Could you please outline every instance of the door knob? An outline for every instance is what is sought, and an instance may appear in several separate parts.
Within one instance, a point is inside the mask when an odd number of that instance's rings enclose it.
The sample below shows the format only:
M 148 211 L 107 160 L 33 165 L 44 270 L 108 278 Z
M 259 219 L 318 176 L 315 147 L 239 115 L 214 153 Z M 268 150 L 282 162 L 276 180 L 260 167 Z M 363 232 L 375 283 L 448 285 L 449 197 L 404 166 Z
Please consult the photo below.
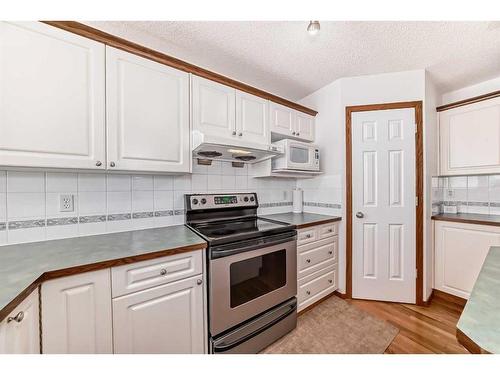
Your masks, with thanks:
M 363 218 L 364 216 L 365 215 L 361 212 L 357 212 L 356 215 L 357 218 Z

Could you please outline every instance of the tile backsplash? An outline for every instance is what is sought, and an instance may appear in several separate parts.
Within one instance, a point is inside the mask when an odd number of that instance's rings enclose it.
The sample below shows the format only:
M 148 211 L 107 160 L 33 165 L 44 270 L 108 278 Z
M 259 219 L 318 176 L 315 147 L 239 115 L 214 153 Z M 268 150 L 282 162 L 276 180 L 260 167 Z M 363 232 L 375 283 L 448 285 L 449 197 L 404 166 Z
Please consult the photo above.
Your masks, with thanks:
M 432 208 L 434 213 L 449 211 L 461 213 L 470 213 L 483 214 L 500 215 L 500 175 L 470 175 L 467 176 L 433 177 L 432 182 Z
M 242 168 L 233 168 L 231 163 L 213 162 L 211 166 L 198 165 L 195 161 L 193 165 L 193 174 L 177 176 L 89 173 L 54 172 L 0 171 L 0 245 L 114 232 L 180 224 L 184 224 L 184 194 L 189 193 L 220 192 L 258 192 L 261 214 L 288 212 L 292 209 L 292 191 L 296 184 L 295 179 L 271 178 L 253 178 L 246 165 Z M 60 212 L 59 202 L 61 193 L 73 195 L 74 210 L 70 212 Z

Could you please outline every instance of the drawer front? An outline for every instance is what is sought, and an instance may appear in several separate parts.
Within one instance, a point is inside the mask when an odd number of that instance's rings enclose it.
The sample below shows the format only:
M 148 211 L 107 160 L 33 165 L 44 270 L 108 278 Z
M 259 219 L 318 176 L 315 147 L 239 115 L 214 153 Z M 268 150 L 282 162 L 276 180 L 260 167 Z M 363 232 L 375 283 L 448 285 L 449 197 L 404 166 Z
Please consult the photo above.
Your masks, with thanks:
M 338 241 L 334 241 L 321 244 L 321 245 L 307 251 L 303 251 L 299 253 L 298 258 L 298 278 L 301 278 L 318 270 L 325 267 L 327 264 L 336 263 L 337 261 L 337 252 L 338 254 L 337 245 Z
M 111 268 L 112 279 L 112 294 L 113 298 L 152 287 L 200 274 L 202 273 L 202 250 L 190 252 L 134 263 Z
M 298 232 L 298 236 L 297 243 L 299 246 L 305 244 L 319 240 L 318 239 L 318 234 L 317 227 L 311 227 L 313 228 L 308 228 L 299 230 Z
M 322 225 L 318 228 L 319 239 L 329 238 L 338 234 L 338 224 L 334 223 L 330 223 Z
M 311 277 L 309 282 L 301 282 L 298 288 L 298 298 L 299 306 L 316 297 L 320 298 L 334 290 L 337 289 L 337 270 L 336 266 L 328 269 L 326 273 L 319 271 L 317 276 Z

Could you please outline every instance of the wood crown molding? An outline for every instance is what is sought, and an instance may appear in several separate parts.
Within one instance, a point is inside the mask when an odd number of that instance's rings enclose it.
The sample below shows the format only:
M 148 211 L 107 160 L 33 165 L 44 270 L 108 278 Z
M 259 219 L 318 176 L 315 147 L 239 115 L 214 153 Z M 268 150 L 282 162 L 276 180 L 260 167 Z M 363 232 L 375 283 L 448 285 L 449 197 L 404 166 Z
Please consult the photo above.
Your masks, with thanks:
M 75 21 L 41 21 L 41 22 L 54 27 L 103 43 L 107 45 L 163 64 L 225 85 L 253 95 L 257 96 L 310 115 L 316 117 L 317 111 L 251 86 L 184 61 L 138 44 L 113 35 Z
M 444 105 L 436 107 L 436 111 L 439 112 L 447 110 L 458 107 L 463 106 L 490 99 L 500 96 L 500 90 L 492 92 L 471 98 L 470 98 L 459 101 L 454 102 Z

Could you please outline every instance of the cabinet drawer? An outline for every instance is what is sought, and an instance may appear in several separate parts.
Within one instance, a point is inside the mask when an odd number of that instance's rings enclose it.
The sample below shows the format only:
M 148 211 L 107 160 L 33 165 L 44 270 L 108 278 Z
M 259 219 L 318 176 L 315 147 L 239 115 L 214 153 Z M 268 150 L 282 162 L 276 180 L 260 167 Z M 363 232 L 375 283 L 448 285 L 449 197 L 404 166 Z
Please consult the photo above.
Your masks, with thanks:
M 338 240 L 332 241 L 328 239 L 317 242 L 314 247 L 311 247 L 305 251 L 301 249 L 298 255 L 298 277 L 299 279 L 320 269 L 325 267 L 328 264 L 337 263 L 337 254 L 338 252 L 337 247 Z
M 321 225 L 318 229 L 318 234 L 319 239 L 329 238 L 338 234 L 338 225 L 335 223 L 329 223 L 327 224 Z
M 112 277 L 112 294 L 113 298 L 155 286 L 182 279 L 202 273 L 202 251 L 197 251 L 184 253 L 116 267 L 111 269 Z
M 317 227 L 311 227 L 313 228 L 309 228 L 303 229 L 298 231 L 297 243 L 299 246 L 305 244 L 318 240 L 318 234 Z
M 337 288 L 337 266 L 333 265 L 310 276 L 299 283 L 298 292 L 298 298 L 299 308 L 303 308 L 305 304 L 311 300 L 316 300 L 333 291 Z

